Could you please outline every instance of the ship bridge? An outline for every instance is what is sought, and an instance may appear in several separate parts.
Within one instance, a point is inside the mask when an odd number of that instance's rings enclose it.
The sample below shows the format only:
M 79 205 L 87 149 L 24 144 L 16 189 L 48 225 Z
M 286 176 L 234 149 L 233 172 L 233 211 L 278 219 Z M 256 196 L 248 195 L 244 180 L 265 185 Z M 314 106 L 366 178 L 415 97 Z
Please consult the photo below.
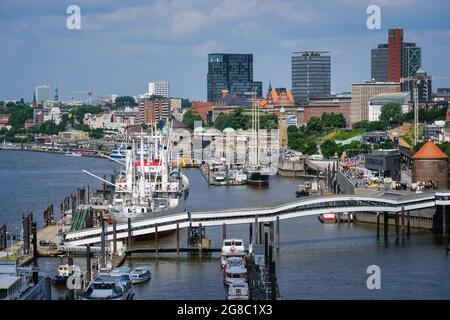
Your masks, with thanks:
M 277 203 L 267 206 L 188 212 L 183 212 L 176 214 L 167 214 L 160 212 L 148 218 L 122 223 L 117 223 L 115 230 L 113 226 L 109 225 L 105 227 L 105 240 L 110 241 L 117 239 L 146 235 L 188 227 L 209 226 L 219 226 L 225 224 L 246 224 L 256 222 L 270 222 L 280 220 L 330 213 L 372 212 L 377 213 L 383 212 L 388 213 L 409 212 L 422 209 L 433 208 L 439 205 L 450 205 L 450 191 L 444 192 L 411 193 L 406 194 L 391 192 L 386 192 L 370 196 L 358 195 L 339 195 L 311 196 Z M 98 227 L 65 233 L 64 244 L 70 246 L 78 246 L 97 243 L 101 242 L 102 229 Z

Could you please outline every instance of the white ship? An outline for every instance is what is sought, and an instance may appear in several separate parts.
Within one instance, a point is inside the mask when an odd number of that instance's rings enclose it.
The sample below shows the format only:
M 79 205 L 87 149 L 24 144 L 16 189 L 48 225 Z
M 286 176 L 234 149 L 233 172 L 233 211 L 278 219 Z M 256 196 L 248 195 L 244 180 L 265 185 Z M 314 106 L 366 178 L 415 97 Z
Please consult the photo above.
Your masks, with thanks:
M 179 162 L 171 158 L 171 128 L 166 127 L 166 132 L 159 131 L 147 136 L 141 132 L 138 143 L 134 142 L 124 150 L 125 156 L 124 162 L 117 161 L 123 165 L 121 172 L 116 178 L 114 197 L 110 209 L 110 216 L 119 222 L 125 221 L 129 218 L 134 220 L 148 217 L 155 213 L 164 212 L 171 213 L 185 211 L 185 203 L 190 185 L 189 179 L 182 173 Z

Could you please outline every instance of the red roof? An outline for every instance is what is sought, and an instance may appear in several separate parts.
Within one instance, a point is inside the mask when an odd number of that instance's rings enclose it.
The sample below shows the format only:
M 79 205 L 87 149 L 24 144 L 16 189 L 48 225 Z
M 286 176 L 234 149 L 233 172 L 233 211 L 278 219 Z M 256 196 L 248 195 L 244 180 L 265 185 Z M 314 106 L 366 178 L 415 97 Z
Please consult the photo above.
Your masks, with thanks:
M 413 159 L 448 159 L 448 156 L 437 146 L 430 140 L 429 140 L 420 148 L 418 152 L 414 154 Z

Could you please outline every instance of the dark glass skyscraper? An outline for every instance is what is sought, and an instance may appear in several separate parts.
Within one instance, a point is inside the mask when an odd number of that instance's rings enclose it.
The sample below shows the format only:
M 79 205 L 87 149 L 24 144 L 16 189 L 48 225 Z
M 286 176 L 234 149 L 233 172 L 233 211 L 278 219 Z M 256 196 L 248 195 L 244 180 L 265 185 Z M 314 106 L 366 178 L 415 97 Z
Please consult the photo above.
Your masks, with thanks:
M 371 50 L 371 79 L 378 82 L 388 82 L 388 44 L 381 44 L 376 48 Z
M 307 101 L 311 98 L 330 95 L 331 91 L 331 63 L 330 56 L 325 53 L 327 52 L 304 51 L 295 53 L 291 60 L 292 62 L 292 94 L 297 101 Z
M 235 94 L 238 96 L 246 96 L 255 89 L 256 91 L 257 97 L 262 97 L 262 82 L 258 81 L 253 81 L 253 54 L 231 54 L 215 53 L 208 55 L 207 93 L 207 100 L 210 102 L 216 102 L 221 96 L 222 90 L 226 89 L 230 93 Z
M 414 43 L 403 42 L 403 29 L 390 29 L 388 33 L 388 44 L 379 44 L 376 48 L 371 50 L 371 78 L 376 81 L 383 82 L 388 81 L 399 82 L 401 78 L 415 75 L 417 71 L 421 68 L 421 48 Z M 408 91 L 408 85 L 404 82 L 402 85 L 402 91 Z

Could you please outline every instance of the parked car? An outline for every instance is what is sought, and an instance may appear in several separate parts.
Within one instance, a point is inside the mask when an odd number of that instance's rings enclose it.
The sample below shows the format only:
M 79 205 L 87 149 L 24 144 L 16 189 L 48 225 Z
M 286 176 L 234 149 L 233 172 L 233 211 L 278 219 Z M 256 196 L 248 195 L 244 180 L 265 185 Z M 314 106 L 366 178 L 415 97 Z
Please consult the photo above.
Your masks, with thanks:
M 39 245 L 44 247 L 48 247 L 55 248 L 57 247 L 56 243 L 55 243 L 52 241 L 44 239 L 42 239 L 41 241 L 40 239 Z

